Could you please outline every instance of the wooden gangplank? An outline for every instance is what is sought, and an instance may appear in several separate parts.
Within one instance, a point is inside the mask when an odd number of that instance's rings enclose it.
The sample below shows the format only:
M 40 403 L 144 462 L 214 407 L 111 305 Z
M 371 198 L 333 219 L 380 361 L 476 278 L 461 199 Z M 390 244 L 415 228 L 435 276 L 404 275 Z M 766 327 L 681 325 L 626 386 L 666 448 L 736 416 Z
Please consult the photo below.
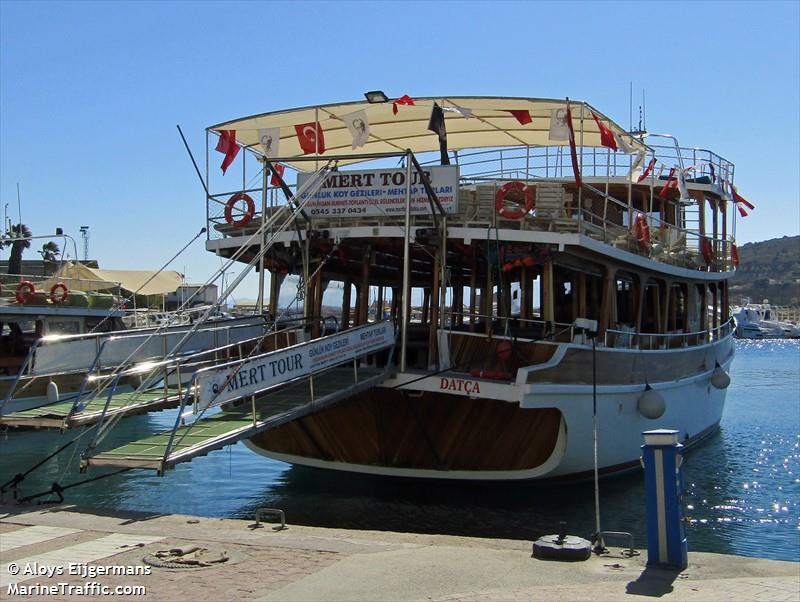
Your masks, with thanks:
M 201 418 L 176 430 L 172 447 L 166 456 L 172 431 L 163 432 L 83 459 L 84 465 L 108 466 L 154 469 L 161 473 L 177 464 L 206 454 L 325 408 L 332 404 L 378 385 L 392 375 L 387 369 L 359 366 L 358 371 L 358 382 L 353 384 L 354 368 L 335 368 L 309 378 L 293 382 L 278 389 L 271 390 L 257 397 L 254 403 L 248 400 L 236 407 L 230 407 L 212 416 Z
M 0 425 L 12 427 L 49 428 L 68 429 L 100 422 L 108 398 L 107 394 L 102 394 L 94 398 L 87 400 L 84 407 L 78 412 L 73 413 L 73 400 L 56 403 L 0 416 Z M 114 416 L 128 416 L 180 406 L 181 396 L 176 386 L 166 389 L 161 387 L 144 391 L 131 391 L 112 394 L 105 417 L 110 418 Z

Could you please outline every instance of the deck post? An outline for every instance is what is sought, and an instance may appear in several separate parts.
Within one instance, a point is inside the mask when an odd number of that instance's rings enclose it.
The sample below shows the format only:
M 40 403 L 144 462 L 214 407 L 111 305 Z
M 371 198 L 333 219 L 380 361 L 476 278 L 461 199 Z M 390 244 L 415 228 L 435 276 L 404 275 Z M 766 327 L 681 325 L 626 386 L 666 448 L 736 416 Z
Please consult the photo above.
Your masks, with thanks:
M 411 306 L 410 281 L 410 227 L 411 177 L 412 173 L 411 158 L 411 152 L 409 148 L 406 153 L 405 157 L 406 165 L 406 174 L 405 183 L 406 187 L 405 200 L 405 217 L 404 232 L 403 265 L 402 301 L 403 305 L 401 328 L 400 371 L 405 372 L 407 363 L 407 342 L 410 307 Z
M 264 164 L 262 166 L 262 191 L 261 202 L 262 206 L 261 215 L 261 227 L 262 231 L 259 251 L 258 290 L 256 310 L 259 315 L 263 313 L 264 290 L 265 280 L 264 265 L 265 257 L 264 248 L 266 245 L 266 229 L 262 227 L 266 221 L 267 175 L 269 171 Z

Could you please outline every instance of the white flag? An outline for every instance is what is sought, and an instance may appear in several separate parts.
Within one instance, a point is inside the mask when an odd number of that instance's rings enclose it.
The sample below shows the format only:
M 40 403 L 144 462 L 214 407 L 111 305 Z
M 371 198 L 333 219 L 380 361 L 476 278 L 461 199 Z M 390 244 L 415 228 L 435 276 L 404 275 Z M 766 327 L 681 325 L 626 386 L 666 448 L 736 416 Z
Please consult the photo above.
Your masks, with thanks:
M 615 140 L 617 143 L 618 150 L 620 150 L 626 154 L 632 154 L 636 152 L 634 148 L 629 145 L 625 140 L 624 136 L 620 132 L 615 132 L 614 135 Z
M 645 151 L 640 151 L 633 160 L 631 168 L 628 175 L 629 180 L 634 183 L 638 183 L 640 177 L 642 173 L 642 167 L 645 156 Z M 618 145 L 621 143 L 618 139 Z
M 551 109 L 549 137 L 550 140 L 569 140 L 569 129 L 566 120 L 566 108 Z
M 367 116 L 364 110 L 360 110 L 343 116 L 341 118 L 347 126 L 353 138 L 352 149 L 364 146 L 368 140 L 369 136 L 369 124 Z
M 278 128 L 270 128 L 266 129 L 259 129 L 258 132 L 259 138 L 264 154 L 267 158 L 274 158 L 279 157 L 280 129 Z
M 680 194 L 681 200 L 687 200 L 691 198 L 689 194 L 685 176 L 685 171 L 676 166 L 675 171 L 676 171 L 677 183 Z M 687 172 L 690 169 L 695 169 L 693 168 L 687 168 Z
M 463 117 L 467 119 L 474 117 L 472 109 L 459 106 L 455 105 L 451 107 L 447 106 L 443 106 L 442 109 L 444 111 L 458 113 Z

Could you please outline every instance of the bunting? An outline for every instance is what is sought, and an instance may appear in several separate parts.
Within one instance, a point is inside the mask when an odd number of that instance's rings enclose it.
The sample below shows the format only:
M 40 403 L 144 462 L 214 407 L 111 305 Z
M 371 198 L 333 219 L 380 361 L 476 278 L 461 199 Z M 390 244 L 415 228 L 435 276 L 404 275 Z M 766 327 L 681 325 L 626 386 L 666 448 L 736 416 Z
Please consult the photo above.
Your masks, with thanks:
M 582 180 L 578 162 L 576 146 L 569 99 L 567 97 L 566 102 L 566 110 L 565 119 L 568 130 L 569 143 L 575 181 L 578 188 L 582 187 Z
M 671 168 L 666 182 L 658 194 L 659 198 L 663 199 L 667 197 L 668 191 L 671 188 L 676 188 L 678 184 L 677 179 L 675 176 L 676 168 Z
M 637 180 L 637 184 L 641 182 L 649 176 L 652 170 L 656 163 L 656 159 L 654 156 L 649 162 L 643 173 L 639 177 Z
M 739 195 L 734 185 L 731 182 L 730 187 L 734 203 L 742 217 L 749 215 L 747 209 L 754 210 L 754 205 L 752 204 L 743 197 Z
M 309 122 L 309 123 L 294 125 L 296 131 L 300 146 L 304 154 L 323 154 L 325 150 L 324 131 L 318 122 Z
M 274 171 L 271 176 L 270 185 L 276 187 L 280 187 L 281 183 L 281 179 L 283 178 L 285 171 L 285 165 L 278 163 L 273 165 L 274 167 Z
M 397 116 L 398 110 L 398 105 L 406 105 L 415 106 L 415 102 L 411 97 L 407 95 L 403 95 L 403 96 L 397 99 L 392 103 L 393 107 L 393 114 Z
M 364 146 L 368 140 L 369 136 L 369 123 L 365 110 L 361 110 L 342 116 L 341 118 L 347 126 L 353 139 L 352 145 L 352 149 Z
M 564 108 L 551 109 L 549 136 L 549 140 L 554 141 L 566 140 L 569 139 L 569 129 L 566 120 L 566 112 Z
M 225 175 L 227 169 L 235 159 L 241 149 L 236 142 L 236 134 L 235 130 L 221 130 L 215 150 L 225 155 L 220 168 Z
M 521 125 L 525 125 L 531 123 L 532 119 L 528 110 L 506 110 L 514 116 Z
M 591 114 L 597 125 L 600 133 L 601 145 L 616 151 L 617 149 L 617 143 L 614 136 L 608 127 L 604 125 L 596 114 L 592 110 Z

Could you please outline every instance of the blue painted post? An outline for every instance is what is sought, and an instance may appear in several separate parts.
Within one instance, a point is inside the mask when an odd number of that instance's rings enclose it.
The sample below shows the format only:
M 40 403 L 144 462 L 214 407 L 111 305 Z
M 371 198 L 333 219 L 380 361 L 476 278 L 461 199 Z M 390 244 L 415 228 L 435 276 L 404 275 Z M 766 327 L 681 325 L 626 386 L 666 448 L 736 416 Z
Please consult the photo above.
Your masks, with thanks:
M 681 464 L 683 446 L 678 443 L 678 431 L 669 429 L 657 429 L 643 432 L 644 443 L 642 447 L 645 476 L 646 508 L 648 547 L 648 558 L 647 565 L 682 570 L 688 567 L 688 548 L 683 521 Z

